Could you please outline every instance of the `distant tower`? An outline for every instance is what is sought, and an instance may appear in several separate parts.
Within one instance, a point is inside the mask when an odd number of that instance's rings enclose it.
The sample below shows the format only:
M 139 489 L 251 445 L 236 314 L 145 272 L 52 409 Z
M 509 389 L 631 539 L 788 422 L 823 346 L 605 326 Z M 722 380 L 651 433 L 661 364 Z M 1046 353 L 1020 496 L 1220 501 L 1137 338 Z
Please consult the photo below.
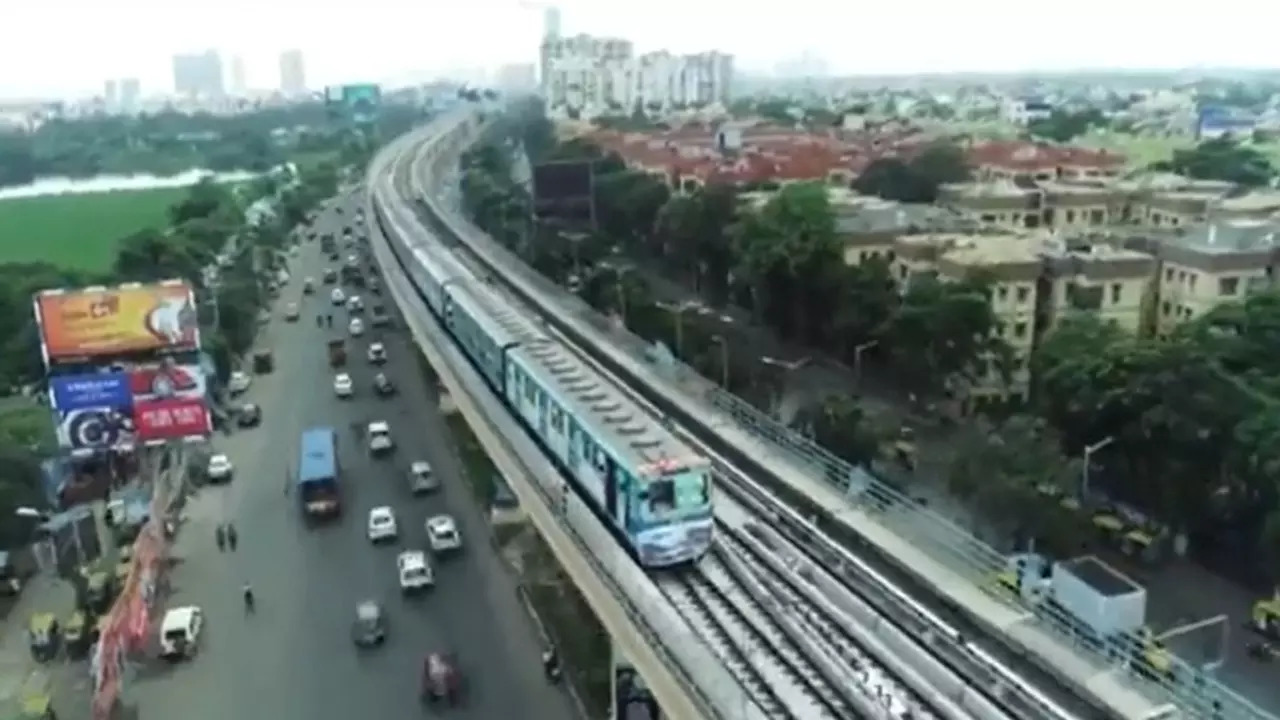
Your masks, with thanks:
M 561 14 L 558 7 L 550 6 L 544 9 L 544 38 L 549 39 L 558 39 L 561 35 Z
M 244 95 L 247 90 L 245 63 L 243 57 L 237 55 L 232 57 L 231 61 L 230 76 L 230 90 L 231 94 L 239 96 Z
M 289 96 L 298 96 L 306 93 L 307 88 L 306 84 L 304 58 L 301 50 L 288 50 L 280 54 L 279 62 L 281 82 L 280 86 L 283 93 Z

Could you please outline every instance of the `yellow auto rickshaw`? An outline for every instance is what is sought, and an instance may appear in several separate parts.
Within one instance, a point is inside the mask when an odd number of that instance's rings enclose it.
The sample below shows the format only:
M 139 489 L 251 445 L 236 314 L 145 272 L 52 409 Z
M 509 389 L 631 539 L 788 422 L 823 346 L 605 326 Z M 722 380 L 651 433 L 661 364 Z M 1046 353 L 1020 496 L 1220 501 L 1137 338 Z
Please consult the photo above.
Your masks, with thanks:
M 52 706 L 52 698 L 47 694 L 30 695 L 22 700 L 20 720 L 58 720 Z
M 104 571 L 95 571 L 87 577 L 87 601 L 89 609 L 97 613 L 103 613 L 109 609 L 114 598 L 114 589 L 116 584 L 114 575 Z
M 63 642 L 70 657 L 78 659 L 86 655 L 89 645 L 88 621 L 83 611 L 75 611 L 67 618 L 62 631 Z
M 31 616 L 29 623 L 29 635 L 30 647 L 33 658 L 40 662 L 46 662 L 54 658 L 58 652 L 59 642 L 59 624 L 57 618 L 51 613 L 38 613 Z

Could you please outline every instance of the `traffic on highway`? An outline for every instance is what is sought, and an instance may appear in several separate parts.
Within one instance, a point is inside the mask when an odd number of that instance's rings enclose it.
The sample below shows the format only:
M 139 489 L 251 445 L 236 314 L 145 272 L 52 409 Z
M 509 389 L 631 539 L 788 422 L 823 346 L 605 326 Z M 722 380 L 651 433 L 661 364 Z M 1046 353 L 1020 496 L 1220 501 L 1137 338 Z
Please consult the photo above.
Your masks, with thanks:
M 182 637 L 184 661 L 142 672 L 127 691 L 147 716 L 192 718 L 262 717 L 334 720 L 370 715 L 404 718 L 431 705 L 459 717 L 563 718 L 575 714 L 561 687 L 548 681 L 540 660 L 546 648 L 517 599 L 516 579 L 490 546 L 486 521 L 471 499 L 434 388 L 425 382 L 412 345 L 399 331 L 362 247 L 367 239 L 357 195 L 328 204 L 303 232 L 277 307 L 262 331 L 259 347 L 274 357 L 272 372 L 251 373 L 235 399 L 251 422 L 231 424 L 211 442 L 208 483 L 188 502 L 175 551 L 179 558 L 168 606 L 199 611 L 200 629 Z M 238 544 L 226 547 L 215 540 L 228 526 L 237 530 Z

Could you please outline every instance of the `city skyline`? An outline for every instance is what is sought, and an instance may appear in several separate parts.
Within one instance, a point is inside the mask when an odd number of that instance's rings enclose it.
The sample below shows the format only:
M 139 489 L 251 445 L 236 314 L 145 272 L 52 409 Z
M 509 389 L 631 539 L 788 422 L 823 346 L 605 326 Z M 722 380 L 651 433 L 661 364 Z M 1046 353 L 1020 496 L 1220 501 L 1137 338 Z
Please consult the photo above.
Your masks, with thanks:
M 463 7 L 451 7 L 447 19 L 426 7 L 372 0 L 361 3 L 359 12 L 321 6 L 300 13 L 294 5 L 263 6 L 239 0 L 226 0 L 215 14 L 189 0 L 174 0 L 158 18 L 153 5 L 127 0 L 107 6 L 60 0 L 8 9 L 7 20 L 15 27 L 59 28 L 60 46 L 78 49 L 65 57 L 50 52 L 43 33 L 18 33 L 0 48 L 0 64 L 36 68 L 0 78 L 0 97 L 73 96 L 99 94 L 105 77 L 138 77 L 145 88 L 168 87 L 169 57 L 210 47 L 244 56 L 249 87 L 272 87 L 274 59 L 283 48 L 294 47 L 306 54 L 309 85 L 316 86 L 439 73 L 458 67 L 496 67 L 535 59 L 548 7 L 559 10 L 563 33 L 626 37 L 641 51 L 664 49 L 680 54 L 712 48 L 734 55 L 743 73 L 767 73 L 799 56 L 820 57 L 829 73 L 867 75 L 957 72 L 1059 71 L 1077 69 L 1171 69 L 1193 67 L 1270 67 L 1278 65 L 1268 33 L 1280 10 L 1224 0 L 1210 14 L 1138 0 L 1122 3 L 1082 0 L 1053 22 L 1052 37 L 1078 38 L 1072 42 L 1046 42 L 1042 34 L 1021 31 L 1016 21 L 1026 10 L 1013 0 L 977 0 L 962 7 L 908 0 L 885 7 L 846 8 L 812 0 L 793 0 L 780 18 L 775 8 L 747 9 L 719 1 L 695 4 L 658 0 L 636 7 L 607 7 L 581 0 L 544 4 L 502 0 L 478 0 Z M 124 44 L 118 40 L 145 20 L 150 33 Z M 437 28 L 447 22 L 447 30 L 423 36 L 423 28 Z M 377 22 L 378 33 L 365 32 L 360 24 Z M 1160 32 L 1140 33 L 1134 29 L 1158 27 Z

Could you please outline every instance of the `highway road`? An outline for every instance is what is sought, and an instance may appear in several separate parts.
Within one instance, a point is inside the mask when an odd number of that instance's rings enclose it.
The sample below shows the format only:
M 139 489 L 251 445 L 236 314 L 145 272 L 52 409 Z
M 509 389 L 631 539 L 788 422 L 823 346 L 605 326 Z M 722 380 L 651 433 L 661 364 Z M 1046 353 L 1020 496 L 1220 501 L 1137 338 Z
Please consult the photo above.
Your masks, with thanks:
M 301 322 L 285 323 L 277 312 L 261 341 L 276 352 L 276 372 L 256 378 L 247 398 L 264 407 L 264 425 L 215 439 L 216 448 L 231 455 L 238 474 L 231 485 L 204 489 L 190 502 L 176 552 L 184 561 L 175 571 L 172 606 L 191 603 L 204 607 L 210 622 L 199 657 L 169 669 L 142 672 L 125 692 L 146 717 L 215 720 L 258 717 L 282 720 L 349 720 L 356 717 L 411 717 L 420 712 L 419 675 L 423 654 L 433 649 L 455 649 L 468 684 L 465 705 L 447 714 L 461 718 L 565 719 L 575 714 L 563 691 L 545 682 L 540 665 L 541 643 L 517 600 L 515 582 L 487 542 L 483 516 L 471 503 L 449 432 L 423 379 L 406 336 L 392 330 L 382 336 L 390 358 L 387 371 L 400 387 L 398 398 L 378 400 L 370 389 L 374 370 L 364 359 L 365 346 L 376 336 L 348 342 L 350 371 L 358 391 L 354 400 L 336 399 L 324 346 L 328 331 L 316 328 L 314 315 L 329 309 L 327 288 L 317 285 L 317 295 L 304 298 Z M 300 431 L 323 424 L 339 428 L 346 512 L 337 524 L 308 529 L 302 522 L 294 494 L 285 495 L 286 477 L 296 465 Z M 424 517 L 443 510 L 457 517 L 468 545 L 463 556 L 438 565 L 436 591 L 414 600 L 400 597 L 394 563 L 399 547 L 425 548 Z M 349 639 L 355 604 L 366 597 L 380 600 L 388 610 L 390 633 L 385 647 L 359 652 Z M 372 547 L 364 535 L 367 510 L 381 504 L 395 507 L 402 531 L 398 546 Z M 364 451 L 360 433 L 367 421 L 388 420 L 400 445 L 393 460 L 372 460 Z M 439 495 L 415 499 L 408 492 L 406 473 L 410 460 L 429 459 L 445 485 Z M 324 263 L 317 243 L 306 243 L 294 263 L 293 278 L 281 301 L 298 301 L 303 276 L 320 277 Z M 242 540 L 236 553 L 220 554 L 213 543 L 213 528 L 222 520 L 234 521 Z M 255 587 L 259 608 L 255 616 L 244 616 L 239 589 L 246 580 Z M 319 223 L 326 232 L 352 216 L 355 201 L 346 198 L 342 217 L 326 212 Z

